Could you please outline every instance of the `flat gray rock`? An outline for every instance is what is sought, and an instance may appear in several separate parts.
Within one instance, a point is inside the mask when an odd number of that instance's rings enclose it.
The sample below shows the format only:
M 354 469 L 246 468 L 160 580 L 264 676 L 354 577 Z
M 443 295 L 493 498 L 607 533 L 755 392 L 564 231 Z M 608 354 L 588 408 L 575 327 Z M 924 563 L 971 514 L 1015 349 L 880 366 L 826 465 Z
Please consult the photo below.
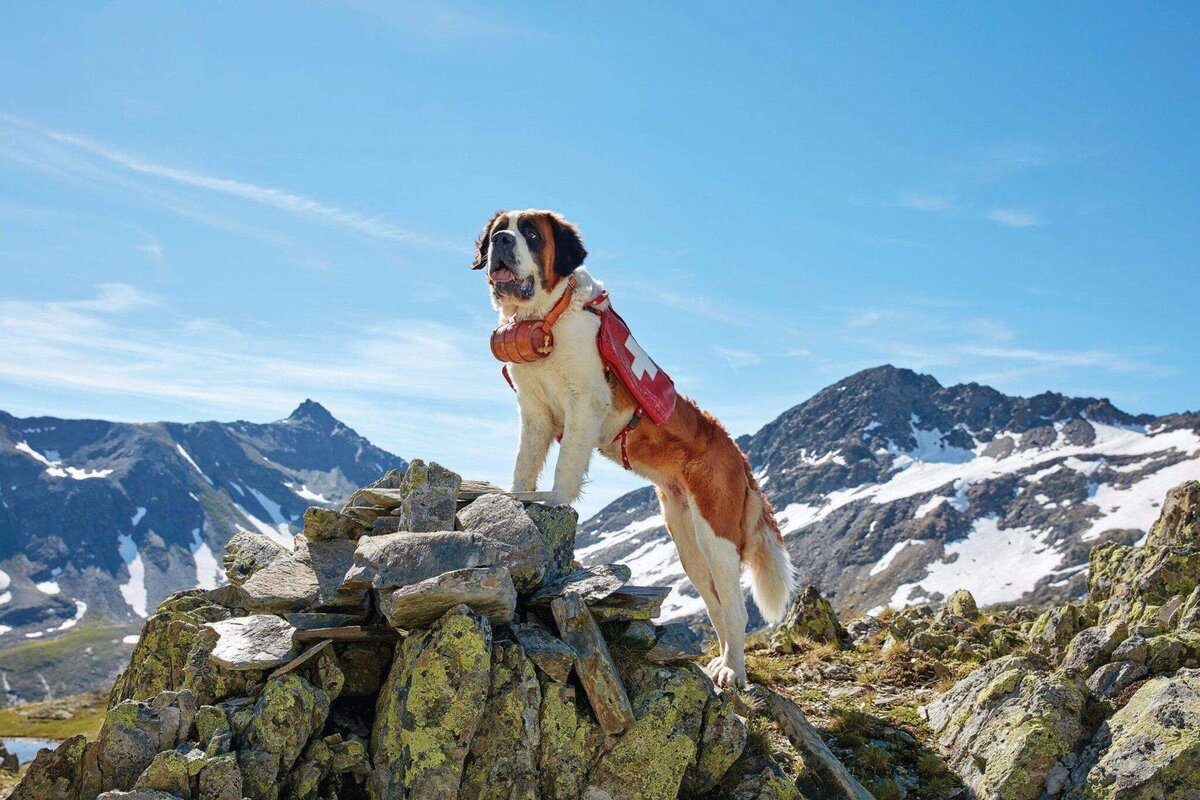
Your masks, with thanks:
M 517 596 L 509 571 L 503 567 L 483 567 L 456 570 L 392 591 L 384 590 L 379 593 L 379 610 L 393 627 L 408 629 L 430 624 L 454 607 L 463 604 L 479 615 L 486 616 L 492 624 L 508 624 L 513 620 Z
M 599 622 L 619 621 L 649 620 L 659 615 L 664 600 L 670 592 L 670 587 L 646 586 L 634 586 L 626 585 L 591 605 L 593 615 Z
M 577 653 L 576 668 L 594 714 L 602 730 L 609 735 L 619 734 L 634 724 L 635 718 L 630 700 L 597 624 L 580 596 L 572 592 L 551 601 L 551 607 L 561 638 Z
M 657 633 L 654 644 L 645 654 L 645 659 L 659 663 L 670 663 L 695 659 L 702 655 L 702 640 L 690 627 L 683 623 L 671 623 L 656 627 Z
M 545 576 L 552 557 L 551 549 L 545 544 L 540 530 L 527 513 L 523 504 L 514 498 L 504 495 L 493 494 L 482 496 L 458 512 L 458 524 L 463 530 L 484 536 L 498 544 L 502 554 L 501 564 L 509 568 L 519 592 L 526 593 L 534 591 Z
M 566 683 L 568 679 L 576 658 L 575 651 L 565 643 L 552 635 L 550 631 L 538 622 L 512 624 L 511 629 L 514 638 L 537 667 L 548 676 L 559 683 Z
M 401 533 L 379 536 L 362 537 L 358 542 L 349 568 L 341 585 L 341 589 L 393 589 L 414 584 L 456 569 L 498 565 L 502 563 L 499 544 L 477 533 L 450 531 L 418 533 Z
M 241 586 L 243 598 L 242 607 L 255 612 L 281 613 L 307 610 L 317 604 L 321 595 L 321 588 L 316 571 L 300 554 L 293 552 L 257 571 Z
M 365 589 L 343 589 L 342 584 L 348 571 L 352 565 L 357 547 L 355 541 L 339 538 L 312 542 L 298 540 L 295 558 L 311 567 L 316 577 L 318 589 L 316 599 L 313 605 L 322 609 L 341 608 L 353 609 L 364 605 Z
M 577 569 L 555 584 L 542 587 L 531 597 L 531 602 L 540 605 L 548 605 L 555 598 L 570 592 L 578 594 L 585 603 L 592 605 L 604 600 L 625 585 L 631 576 L 631 569 L 623 564 L 606 564 Z
M 334 628 L 358 624 L 364 622 L 368 616 L 366 612 L 360 613 L 318 612 L 299 612 L 284 614 L 285 619 L 298 630 L 312 630 L 326 628 Z
M 293 639 L 296 629 L 286 621 L 272 614 L 255 614 L 207 624 L 205 625 L 217 633 L 219 638 L 210 656 L 212 660 L 229 669 L 236 670 L 267 669 L 277 667 L 293 658 Z

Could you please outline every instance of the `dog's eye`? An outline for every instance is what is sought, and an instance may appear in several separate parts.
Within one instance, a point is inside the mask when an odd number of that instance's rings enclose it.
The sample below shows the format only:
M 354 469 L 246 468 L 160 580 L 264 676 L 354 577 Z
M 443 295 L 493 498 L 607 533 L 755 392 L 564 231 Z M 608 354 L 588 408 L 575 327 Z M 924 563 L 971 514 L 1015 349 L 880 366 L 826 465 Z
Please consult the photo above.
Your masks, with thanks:
M 531 241 L 535 241 L 540 237 L 537 231 L 533 229 L 526 230 L 526 238 Z

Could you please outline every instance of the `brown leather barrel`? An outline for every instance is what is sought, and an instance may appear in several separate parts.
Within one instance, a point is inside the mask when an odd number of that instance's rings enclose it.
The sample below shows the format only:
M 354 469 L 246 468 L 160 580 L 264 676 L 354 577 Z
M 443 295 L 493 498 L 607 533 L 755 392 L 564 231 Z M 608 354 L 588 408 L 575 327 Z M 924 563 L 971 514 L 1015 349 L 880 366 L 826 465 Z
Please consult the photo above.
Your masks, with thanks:
M 516 363 L 533 363 L 546 357 L 552 352 L 554 342 L 552 333 L 546 329 L 542 320 L 523 320 L 502 325 L 493 331 L 491 339 L 491 349 L 494 357 L 503 362 Z

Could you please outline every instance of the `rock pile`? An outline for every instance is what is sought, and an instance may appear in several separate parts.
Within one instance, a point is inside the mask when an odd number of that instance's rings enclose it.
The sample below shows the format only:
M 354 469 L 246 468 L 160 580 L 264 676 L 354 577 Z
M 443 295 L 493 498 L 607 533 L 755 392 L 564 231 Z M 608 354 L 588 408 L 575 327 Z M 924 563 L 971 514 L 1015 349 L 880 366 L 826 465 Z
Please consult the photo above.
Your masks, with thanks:
M 200 800 L 356 798 L 517 798 L 623 800 L 705 796 L 797 798 L 797 790 L 771 758 L 747 750 L 747 727 L 731 697 L 719 691 L 691 660 L 700 650 L 686 626 L 653 623 L 667 590 L 629 585 L 629 569 L 619 565 L 583 569 L 572 561 L 577 515 L 569 508 L 527 504 L 432 464 L 413 461 L 406 474 L 391 473 L 355 493 L 341 511 L 312 507 L 291 551 L 256 533 L 241 531 L 229 541 L 223 564 L 230 583 L 212 591 L 194 590 L 172 595 L 147 620 L 129 665 L 113 684 L 107 716 L 95 742 L 77 736 L 39 754 L 12 796 L 18 800 Z
M 1160 517 L 1141 548 L 1112 543 L 1097 546 L 1090 555 L 1087 599 L 1046 612 L 1027 628 L 1028 652 L 1003 656 L 978 668 L 925 708 L 924 713 L 947 757 L 977 796 L 986 800 L 1032 800 L 1036 798 L 1173 800 L 1200 796 L 1200 611 L 1200 481 L 1181 484 L 1167 495 Z

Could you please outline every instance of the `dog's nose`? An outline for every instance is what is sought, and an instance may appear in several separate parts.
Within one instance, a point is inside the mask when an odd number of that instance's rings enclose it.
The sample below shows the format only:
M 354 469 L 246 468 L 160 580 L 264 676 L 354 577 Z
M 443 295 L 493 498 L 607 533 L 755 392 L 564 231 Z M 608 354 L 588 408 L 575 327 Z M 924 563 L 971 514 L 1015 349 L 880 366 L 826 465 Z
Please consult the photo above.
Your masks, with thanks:
M 511 267 L 516 243 L 516 237 L 514 233 L 510 231 L 504 230 L 493 234 L 491 238 L 492 245 L 491 250 L 493 259 L 503 265 Z

